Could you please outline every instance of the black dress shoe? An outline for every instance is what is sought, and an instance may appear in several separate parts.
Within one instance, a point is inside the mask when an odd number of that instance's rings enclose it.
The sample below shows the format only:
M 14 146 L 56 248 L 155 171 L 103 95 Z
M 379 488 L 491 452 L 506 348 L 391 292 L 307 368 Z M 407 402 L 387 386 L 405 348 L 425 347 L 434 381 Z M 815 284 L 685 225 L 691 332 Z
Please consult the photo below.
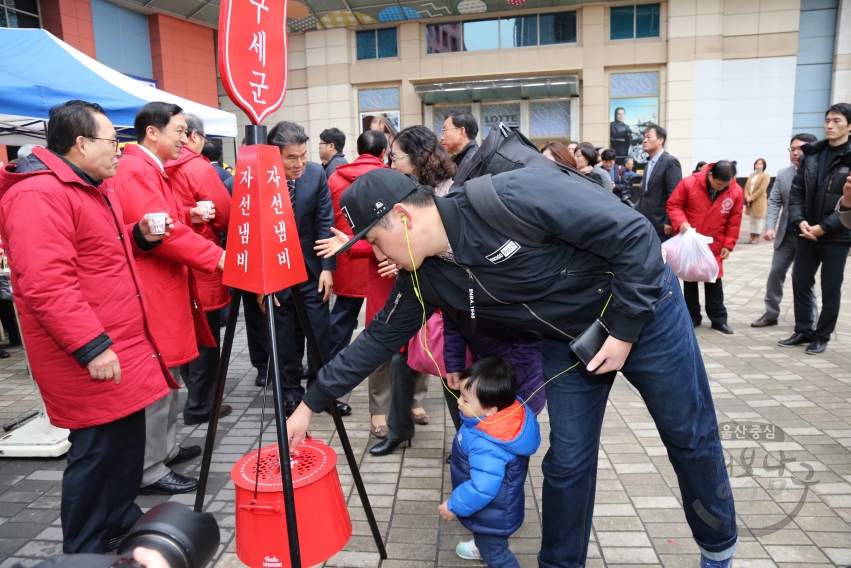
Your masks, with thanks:
M 718 331 L 724 334 L 733 334 L 734 330 L 726 324 L 718 324 L 714 323 L 711 325 L 711 329 Z
M 383 456 L 391 454 L 399 445 L 405 443 L 407 447 L 411 447 L 411 440 L 390 440 L 386 438 L 380 442 L 371 448 L 370 447 L 369 453 L 374 456 Z
M 778 341 L 778 345 L 783 346 L 794 346 L 811 343 L 811 337 L 803 333 L 794 333 L 789 339 L 783 340 Z
M 107 553 L 117 551 L 120 546 L 127 535 L 127 533 L 116 537 L 106 539 L 102 539 L 102 543 L 104 548 L 104 552 Z
M 219 418 L 222 418 L 227 416 L 231 414 L 233 409 L 231 405 L 221 405 L 219 414 Z
M 776 319 L 767 318 L 763 316 L 751 324 L 751 327 L 758 328 L 773 326 L 775 326 L 778 324 L 778 320 Z
M 197 479 L 181 475 L 172 471 L 165 476 L 153 484 L 148 486 L 142 487 L 139 492 L 142 495 L 150 495 L 154 494 L 161 495 L 169 495 L 187 493 L 196 490 L 198 483 Z
M 342 417 L 350 415 L 352 412 L 352 408 L 347 404 L 336 399 L 335 403 L 336 409 L 339 415 Z M 321 411 L 324 412 L 328 412 L 327 407 Z
M 265 373 L 261 374 L 259 372 L 255 380 L 255 386 L 261 387 L 265 387 L 266 385 L 266 377 Z
M 701 320 L 697 318 L 692 318 L 693 327 L 699 327 L 701 324 Z
M 826 349 L 827 341 L 816 339 L 811 342 L 806 349 L 805 352 L 812 355 L 819 354 L 823 353 Z
M 178 454 L 170 460 L 164 462 L 166 466 L 172 466 L 192 460 L 201 455 L 202 451 L 201 447 L 198 445 L 192 445 L 194 446 L 180 447 Z
M 198 425 L 209 422 L 209 417 L 205 417 L 201 418 L 192 418 L 183 421 L 186 426 L 193 426 Z M 231 405 L 222 405 L 219 414 L 219 418 L 227 416 L 231 414 L 233 409 Z
M 299 403 L 291 401 L 285 401 L 285 410 L 286 418 L 289 418 L 295 411 Z

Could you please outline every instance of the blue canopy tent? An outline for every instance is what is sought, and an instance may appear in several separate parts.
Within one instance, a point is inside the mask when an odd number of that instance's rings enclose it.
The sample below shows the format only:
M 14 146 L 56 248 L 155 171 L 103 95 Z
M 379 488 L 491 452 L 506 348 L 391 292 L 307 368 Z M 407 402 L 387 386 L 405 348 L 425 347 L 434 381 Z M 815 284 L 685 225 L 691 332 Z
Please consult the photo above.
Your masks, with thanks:
M 163 101 L 178 104 L 188 113 L 194 114 L 204 121 L 206 133 L 211 136 L 232 137 L 237 136 L 237 122 L 234 114 L 194 102 L 144 84 L 102 64 L 63 42 L 45 30 L 33 29 L 0 28 L 0 52 L 5 54 L 0 63 L 0 144 L 19 145 L 42 142 L 45 137 L 45 128 L 51 106 L 73 99 L 80 99 L 101 104 L 123 139 L 135 139 L 133 128 L 134 118 L 140 108 L 150 101 Z

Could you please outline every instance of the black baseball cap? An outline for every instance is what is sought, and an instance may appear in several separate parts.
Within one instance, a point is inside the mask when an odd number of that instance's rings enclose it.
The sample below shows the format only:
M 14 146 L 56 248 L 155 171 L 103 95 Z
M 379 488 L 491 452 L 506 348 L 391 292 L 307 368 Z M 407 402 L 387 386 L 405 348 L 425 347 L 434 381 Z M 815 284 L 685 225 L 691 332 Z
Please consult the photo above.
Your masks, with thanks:
M 349 224 L 354 235 L 336 254 L 344 253 L 359 240 L 363 238 L 370 229 L 375 226 L 382 217 L 392 209 L 394 205 L 402 201 L 421 186 L 416 179 L 389 168 L 377 168 L 357 177 L 351 185 L 345 190 L 340 199 L 341 210 Z

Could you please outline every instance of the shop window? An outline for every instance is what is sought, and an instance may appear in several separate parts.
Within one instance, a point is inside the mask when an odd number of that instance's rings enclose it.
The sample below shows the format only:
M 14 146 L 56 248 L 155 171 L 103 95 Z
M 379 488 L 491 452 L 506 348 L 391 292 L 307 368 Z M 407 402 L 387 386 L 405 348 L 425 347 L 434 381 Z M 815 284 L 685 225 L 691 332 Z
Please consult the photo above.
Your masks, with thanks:
M 482 118 L 480 123 L 482 139 L 486 138 L 491 128 L 496 126 L 501 122 L 508 126 L 516 127 L 520 127 L 520 102 L 509 102 L 507 103 L 490 103 L 481 105 L 481 110 Z
M 40 28 L 38 4 L 37 0 L 0 0 L 0 27 L 19 28 Z
M 615 40 L 656 37 L 660 36 L 660 4 L 643 4 L 634 6 L 623 6 L 610 8 L 610 39 Z
M 567 43 L 573 43 L 577 41 L 577 19 L 575 11 L 540 15 L 540 45 L 547 45 Z
M 364 60 L 380 58 L 398 57 L 397 28 L 384 28 L 375 30 L 358 31 L 356 34 L 357 56 L 357 60 Z
M 97 60 L 113 69 L 137 78 L 153 79 L 151 47 L 148 20 L 147 16 L 105 0 L 91 0 L 91 11 Z
M 561 139 L 569 139 L 570 133 L 570 103 L 568 99 L 558 101 L 530 101 L 530 134 L 532 138 Z
M 647 162 L 647 156 L 642 147 L 643 134 L 649 123 L 658 123 L 659 109 L 659 72 L 639 72 L 637 73 L 611 73 L 610 78 L 609 110 L 610 128 L 610 146 L 616 153 L 619 164 L 629 157 L 641 164 Z
M 577 42 L 577 19 L 576 10 L 556 13 L 429 25 L 426 27 L 427 41 L 427 54 L 500 49 L 569 43 Z
M 386 135 L 394 134 L 401 129 L 400 120 L 400 96 L 398 87 L 391 88 L 371 89 L 362 89 L 358 91 L 359 115 L 361 132 L 368 130 L 377 130 L 382 132 Z
M 499 19 L 490 20 L 463 22 L 463 43 L 465 51 L 471 51 L 499 49 Z

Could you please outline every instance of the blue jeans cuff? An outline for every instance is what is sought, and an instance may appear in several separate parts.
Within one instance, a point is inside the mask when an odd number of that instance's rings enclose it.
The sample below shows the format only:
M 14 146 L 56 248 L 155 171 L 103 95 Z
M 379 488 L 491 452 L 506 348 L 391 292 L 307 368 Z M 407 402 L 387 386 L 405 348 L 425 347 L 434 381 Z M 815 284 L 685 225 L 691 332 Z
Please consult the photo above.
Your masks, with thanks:
M 710 552 L 698 544 L 698 546 L 703 556 L 710 560 L 717 561 L 723 561 L 732 558 L 738 545 L 738 539 L 737 536 L 732 545 L 726 549 L 718 552 Z

